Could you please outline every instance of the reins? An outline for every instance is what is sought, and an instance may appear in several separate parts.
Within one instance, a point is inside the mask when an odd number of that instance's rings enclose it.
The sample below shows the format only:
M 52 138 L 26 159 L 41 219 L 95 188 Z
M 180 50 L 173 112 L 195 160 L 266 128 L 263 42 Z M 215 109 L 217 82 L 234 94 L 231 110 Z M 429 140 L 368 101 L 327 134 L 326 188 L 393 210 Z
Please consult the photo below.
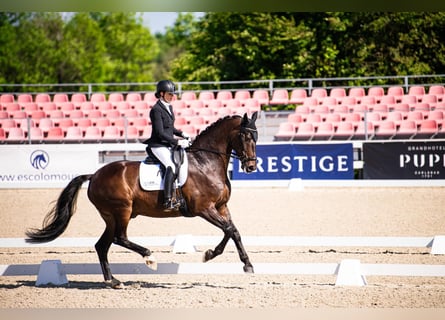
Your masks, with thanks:
M 229 154 L 224 152 L 221 152 L 214 150 L 204 148 L 196 147 L 191 146 L 186 149 L 186 151 L 194 152 L 195 151 L 202 151 L 207 152 L 224 156 L 228 156 L 235 159 L 241 159 L 241 157 L 234 153 Z

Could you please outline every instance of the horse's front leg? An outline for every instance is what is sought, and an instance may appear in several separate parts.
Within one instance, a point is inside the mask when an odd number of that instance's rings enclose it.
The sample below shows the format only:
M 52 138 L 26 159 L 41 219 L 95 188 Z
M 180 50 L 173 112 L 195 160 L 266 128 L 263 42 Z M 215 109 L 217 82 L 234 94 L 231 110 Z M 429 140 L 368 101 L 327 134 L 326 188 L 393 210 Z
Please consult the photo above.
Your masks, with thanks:
M 242 243 L 240 234 L 235 226 L 231 220 L 227 221 L 222 228 L 224 236 L 221 242 L 216 246 L 214 250 L 209 249 L 205 252 L 204 256 L 203 261 L 206 262 L 210 260 L 223 253 L 229 239 L 233 240 L 237 248 L 240 259 L 244 264 L 243 270 L 247 273 L 254 273 L 253 267 L 250 261 L 246 251 Z

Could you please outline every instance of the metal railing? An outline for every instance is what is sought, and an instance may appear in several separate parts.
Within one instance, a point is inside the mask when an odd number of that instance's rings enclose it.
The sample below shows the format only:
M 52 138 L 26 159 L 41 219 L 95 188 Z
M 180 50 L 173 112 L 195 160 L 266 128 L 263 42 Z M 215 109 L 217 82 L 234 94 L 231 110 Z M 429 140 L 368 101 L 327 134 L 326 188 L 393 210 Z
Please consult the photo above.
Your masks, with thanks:
M 445 74 L 440 74 L 436 75 L 415 75 L 393 76 L 352 77 L 330 78 L 306 78 L 284 79 L 245 80 L 229 81 L 218 81 L 176 82 L 179 94 L 185 91 L 193 91 L 197 92 L 210 90 L 214 91 L 225 90 L 229 90 L 234 91 L 242 89 L 252 91 L 259 89 L 267 89 L 271 95 L 276 88 L 282 88 L 290 90 L 294 88 L 302 88 L 307 90 L 309 95 L 316 88 L 324 88 L 329 89 L 340 87 L 347 89 L 353 87 L 358 87 L 369 88 L 373 86 L 379 86 L 386 88 L 393 86 L 402 86 L 407 93 L 410 87 L 416 85 L 430 86 L 433 85 L 445 85 Z M 149 82 L 135 83 L 129 82 L 127 83 L 75 83 L 53 84 L 0 84 L 0 94 L 10 93 L 15 94 L 20 94 L 24 93 L 33 94 L 37 94 L 43 92 L 50 94 L 60 93 L 61 92 L 69 94 L 78 93 L 83 93 L 90 97 L 94 93 L 100 93 L 109 94 L 115 92 L 125 93 L 134 92 L 154 92 L 156 87 L 156 82 Z

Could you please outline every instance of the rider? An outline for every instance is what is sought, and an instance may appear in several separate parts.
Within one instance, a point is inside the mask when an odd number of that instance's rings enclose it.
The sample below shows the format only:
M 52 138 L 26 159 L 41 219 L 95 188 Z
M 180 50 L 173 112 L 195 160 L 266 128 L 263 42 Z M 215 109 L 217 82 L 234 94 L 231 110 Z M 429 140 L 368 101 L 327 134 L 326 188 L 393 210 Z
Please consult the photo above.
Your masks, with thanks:
M 172 152 L 174 147 L 178 145 L 184 148 L 188 147 L 190 144 L 189 136 L 185 133 L 179 130 L 174 127 L 175 117 L 171 104 L 176 92 L 174 83 L 169 80 L 162 80 L 157 83 L 155 96 L 159 99 L 151 109 L 150 114 L 150 118 L 152 125 L 152 132 L 151 137 L 143 142 L 148 145 L 147 148 L 147 153 L 149 153 L 148 148 L 160 161 L 165 166 L 164 187 L 164 208 L 167 210 L 172 210 L 178 207 L 179 203 L 172 202 L 173 185 L 175 178 L 174 169 L 175 171 L 175 165 L 172 159 Z M 174 138 L 175 135 L 184 138 L 184 140 L 178 140 Z

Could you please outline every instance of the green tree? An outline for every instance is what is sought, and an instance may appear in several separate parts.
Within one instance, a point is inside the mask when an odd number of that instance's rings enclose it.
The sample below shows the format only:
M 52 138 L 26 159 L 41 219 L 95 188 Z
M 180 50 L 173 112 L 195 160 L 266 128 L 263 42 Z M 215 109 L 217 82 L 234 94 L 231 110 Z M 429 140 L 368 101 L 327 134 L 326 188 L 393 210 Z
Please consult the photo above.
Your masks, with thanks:
M 106 63 L 106 73 L 104 77 L 104 81 L 117 83 L 126 82 L 153 82 L 153 61 L 157 54 L 159 49 L 155 40 L 148 30 L 142 24 L 142 20 L 137 17 L 135 13 L 103 13 L 101 14 L 92 14 L 92 16 L 98 23 L 102 31 L 105 43 L 107 54 L 107 59 L 102 63 Z M 115 89 L 124 90 L 127 88 L 117 87 Z
M 98 23 L 94 20 L 86 13 L 77 13 L 68 21 L 64 29 L 63 43 L 60 50 L 64 58 L 59 67 L 59 83 L 75 83 L 104 82 L 106 79 L 106 73 L 107 67 L 110 63 L 106 54 L 105 40 Z
M 167 27 L 167 30 L 165 34 L 156 34 L 156 38 L 158 42 L 160 50 L 155 60 L 155 67 L 153 71 L 153 75 L 155 80 L 164 79 L 174 79 L 171 72 L 172 61 L 185 53 L 187 43 L 190 39 L 191 34 L 193 33 L 195 29 L 196 21 L 192 13 L 179 13 L 172 27 Z
M 196 31 L 192 32 L 185 51 L 173 64 L 172 73 L 180 81 L 213 81 L 257 79 L 372 76 L 444 73 L 445 59 L 444 36 L 445 13 L 369 13 L 353 12 L 240 13 L 217 12 L 207 14 L 197 25 Z

